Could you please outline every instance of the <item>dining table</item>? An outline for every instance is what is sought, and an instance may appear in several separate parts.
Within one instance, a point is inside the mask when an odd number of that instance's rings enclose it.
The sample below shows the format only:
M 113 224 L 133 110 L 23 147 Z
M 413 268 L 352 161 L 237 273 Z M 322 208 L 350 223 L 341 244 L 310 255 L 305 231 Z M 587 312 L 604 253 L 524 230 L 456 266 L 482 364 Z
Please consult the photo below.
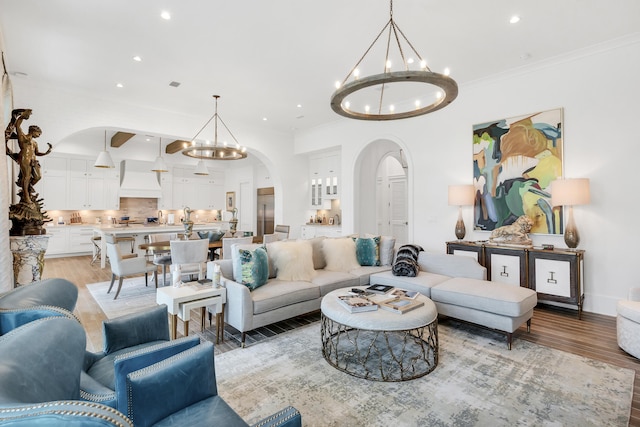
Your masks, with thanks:
M 147 250 L 156 251 L 170 251 L 171 247 L 170 245 L 170 241 L 159 241 L 157 242 L 146 242 L 139 245 L 139 249 L 147 251 Z M 210 241 L 208 247 L 212 255 L 216 249 L 220 249 L 220 259 L 223 256 L 222 251 L 222 241 L 225 238 L 215 241 Z M 262 243 L 262 236 L 253 236 L 253 243 Z

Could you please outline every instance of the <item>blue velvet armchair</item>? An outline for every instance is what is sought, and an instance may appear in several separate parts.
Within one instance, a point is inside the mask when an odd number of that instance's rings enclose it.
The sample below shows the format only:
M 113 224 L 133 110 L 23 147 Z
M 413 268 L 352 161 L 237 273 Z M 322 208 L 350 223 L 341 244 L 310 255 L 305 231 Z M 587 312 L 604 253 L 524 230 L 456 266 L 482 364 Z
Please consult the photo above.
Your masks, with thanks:
M 126 408 L 120 408 L 134 423 L 136 427 L 159 427 L 192 425 L 205 426 L 245 427 L 249 426 L 217 393 L 214 359 L 214 348 L 212 342 L 206 342 L 171 357 L 139 370 L 130 372 L 126 375 L 125 390 L 128 399 Z M 301 414 L 294 408 L 290 406 L 256 423 L 255 427 L 270 427 L 274 426 L 301 427 Z
M 2 363 L 0 371 L 0 426 L 110 426 L 133 427 L 131 421 L 122 414 L 106 406 L 79 401 L 79 391 L 80 375 L 86 343 L 86 337 L 83 328 L 75 318 L 60 311 L 56 317 L 46 317 L 30 321 L 14 328 L 0 336 L 0 359 Z M 3 312 L 3 319 L 21 311 L 16 309 Z M 26 309 L 33 315 L 42 309 Z
M 59 278 L 52 278 L 21 286 L 1 295 L 0 296 L 0 309 L 15 309 L 39 306 L 52 306 L 62 308 L 72 313 L 77 301 L 78 293 L 78 289 L 73 283 L 65 279 Z

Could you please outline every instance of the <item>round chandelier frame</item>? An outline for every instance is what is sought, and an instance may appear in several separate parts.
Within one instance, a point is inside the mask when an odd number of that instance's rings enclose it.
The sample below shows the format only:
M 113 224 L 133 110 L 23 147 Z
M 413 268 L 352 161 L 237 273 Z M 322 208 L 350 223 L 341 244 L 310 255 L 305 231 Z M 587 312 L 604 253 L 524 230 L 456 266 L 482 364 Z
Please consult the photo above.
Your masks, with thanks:
M 436 111 L 445 107 L 455 100 L 458 94 L 458 85 L 452 78 L 447 75 L 431 71 L 422 58 L 393 19 L 393 0 L 390 0 L 390 18 L 360 59 L 347 75 L 338 88 L 331 96 L 330 106 L 336 113 L 348 118 L 363 120 L 392 120 L 408 118 L 422 115 Z M 435 86 L 442 90 L 442 95 L 433 103 L 407 111 L 395 112 L 391 110 L 387 113 L 383 112 L 383 100 L 386 85 L 392 83 L 416 83 Z M 387 28 L 388 28 L 384 72 L 359 79 L 357 70 L 359 66 Z M 378 104 L 376 112 L 360 112 L 350 108 L 347 96 L 372 86 L 381 86 Z M 394 39 L 404 66 L 404 71 L 390 71 L 389 58 L 392 40 Z M 399 34 L 419 60 L 421 70 L 409 70 L 410 61 L 405 57 Z M 346 83 L 353 76 L 353 81 Z
M 246 147 L 241 146 L 233 134 L 218 114 L 218 103 L 219 95 L 213 95 L 215 102 L 215 113 L 202 127 L 192 139 L 192 145 L 187 146 L 182 150 L 182 154 L 186 156 L 199 159 L 222 160 L 239 160 L 247 157 Z M 213 119 L 214 123 L 214 138 L 213 145 L 199 145 L 195 143 L 196 139 L 200 134 Z M 221 145 L 218 144 L 218 122 L 219 120 L 235 142 L 236 146 L 229 146 L 225 144 Z

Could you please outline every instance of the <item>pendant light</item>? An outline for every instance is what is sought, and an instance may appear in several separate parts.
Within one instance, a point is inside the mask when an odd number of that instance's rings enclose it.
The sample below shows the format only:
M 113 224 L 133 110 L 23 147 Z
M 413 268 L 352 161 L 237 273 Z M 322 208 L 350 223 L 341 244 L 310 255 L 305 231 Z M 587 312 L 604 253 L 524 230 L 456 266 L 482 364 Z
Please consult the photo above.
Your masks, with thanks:
M 198 161 L 195 171 L 194 169 L 194 174 L 203 176 L 205 175 L 209 175 L 208 169 L 207 168 L 204 162 L 202 159 Z
M 114 168 L 115 166 L 113 161 L 107 149 L 107 132 L 105 129 L 104 144 L 104 151 L 101 151 L 98 156 L 95 163 L 94 162 L 94 167 L 101 168 Z
M 159 139 L 159 152 L 158 156 L 155 161 L 152 171 L 157 172 L 163 173 L 164 172 L 168 172 L 168 169 L 166 164 L 161 154 L 162 150 L 162 145 L 161 136 Z
M 449 105 L 458 96 L 458 86 L 445 69 L 444 74 L 433 72 L 397 25 L 393 17 L 393 0 L 390 0 L 390 19 L 363 55 L 342 82 L 336 82 L 337 89 L 331 97 L 331 108 L 338 114 L 351 119 L 380 121 L 403 119 L 431 113 Z M 383 34 L 388 29 L 384 61 L 380 60 L 368 64 L 379 64 L 372 67 L 383 66 L 379 73 L 361 77 L 362 72 L 359 67 L 365 64 L 364 60 Z M 395 60 L 397 71 L 392 71 L 392 64 Z M 396 46 L 398 52 L 393 54 Z M 440 89 L 434 92 L 434 88 Z

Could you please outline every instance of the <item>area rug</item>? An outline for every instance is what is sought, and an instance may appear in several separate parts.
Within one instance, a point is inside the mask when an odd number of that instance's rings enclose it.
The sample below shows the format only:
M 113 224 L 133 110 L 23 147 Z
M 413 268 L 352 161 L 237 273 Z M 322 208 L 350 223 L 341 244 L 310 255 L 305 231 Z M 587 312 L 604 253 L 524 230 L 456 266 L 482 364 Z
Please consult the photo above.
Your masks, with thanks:
M 150 276 L 148 286 L 145 286 L 145 280 L 143 276 L 124 280 L 120 294 L 116 300 L 113 299 L 117 288 L 117 279 L 111 292 L 106 294 L 111 281 L 90 284 L 85 285 L 106 316 L 110 319 L 135 312 L 144 310 L 156 305 L 156 290 L 155 285 Z
M 319 322 L 303 327 L 243 349 L 234 350 L 215 356 L 218 392 L 247 422 L 252 423 L 288 405 L 296 407 L 301 413 L 304 426 L 526 426 L 627 426 L 629 420 L 634 377 L 633 371 L 516 339 L 510 352 L 503 339 L 497 340 L 495 333 L 474 328 L 466 330 L 464 324 L 439 324 L 439 363 L 433 372 L 421 378 L 405 382 L 383 383 L 355 378 L 332 367 L 322 358 Z

